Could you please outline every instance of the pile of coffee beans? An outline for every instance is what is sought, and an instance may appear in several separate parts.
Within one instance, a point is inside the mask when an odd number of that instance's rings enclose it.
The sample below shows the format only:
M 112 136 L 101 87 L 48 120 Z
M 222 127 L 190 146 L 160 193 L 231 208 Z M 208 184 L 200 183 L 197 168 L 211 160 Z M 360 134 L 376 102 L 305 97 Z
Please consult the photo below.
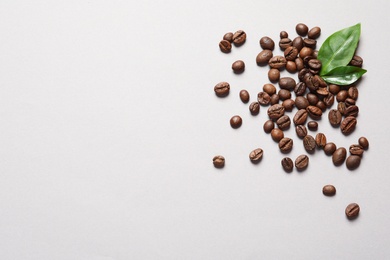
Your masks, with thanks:
M 309 134 L 307 129 L 314 131 L 318 130 L 318 120 L 322 119 L 323 114 L 327 113 L 328 120 L 331 126 L 340 129 L 341 133 L 347 136 L 355 130 L 360 107 L 356 105 L 359 93 L 356 83 L 348 86 L 340 86 L 333 84 L 327 84 L 319 75 L 322 64 L 318 59 L 317 40 L 321 34 L 321 28 L 317 26 L 310 29 L 307 25 L 300 23 L 295 26 L 297 36 L 292 39 L 286 31 L 280 31 L 278 45 L 282 53 L 281 55 L 274 55 L 276 43 L 270 36 L 261 36 L 259 43 L 261 50 L 255 58 L 257 66 L 268 67 L 268 82 L 263 85 L 262 91 L 258 92 L 255 101 L 249 104 L 249 110 L 252 116 L 258 115 L 261 108 L 268 106 L 267 113 L 269 119 L 263 125 L 264 132 L 270 135 L 273 140 L 278 143 L 279 150 L 283 154 L 287 154 L 293 149 L 294 143 L 293 139 L 284 135 L 284 131 L 288 130 L 293 125 L 297 136 L 302 142 L 303 146 L 307 153 L 298 156 L 294 161 L 288 157 L 284 157 L 281 161 L 282 168 L 289 173 L 293 171 L 294 167 L 299 171 L 303 171 L 309 167 L 309 155 L 315 153 L 316 150 L 323 150 L 325 154 L 332 157 L 332 161 L 335 166 L 346 165 L 347 170 L 353 170 L 359 167 L 363 153 L 369 146 L 368 140 L 364 137 L 359 138 L 358 143 L 349 145 L 349 156 L 345 147 L 337 147 L 335 143 L 329 141 L 326 135 L 320 132 L 313 136 Z M 232 44 L 237 47 L 245 43 L 247 35 L 243 30 L 239 30 L 234 33 L 230 32 L 225 34 L 219 44 L 220 50 L 225 53 L 231 52 Z M 229 93 L 231 85 L 227 82 L 220 82 L 214 86 L 215 94 L 219 97 L 226 97 Z M 263 149 L 258 148 L 249 153 L 250 162 L 258 163 L 263 155 Z M 232 69 L 234 73 L 242 73 L 245 69 L 245 61 L 238 60 L 232 63 Z M 242 126 L 242 118 L 238 115 L 234 115 L 230 120 L 231 127 L 236 129 Z M 348 217 L 357 215 L 360 208 L 355 204 L 347 207 L 346 213 Z M 239 99 L 244 103 L 249 103 L 250 95 L 248 91 L 244 89 L 239 92 Z M 327 184 L 323 189 L 324 196 L 335 196 L 335 187 Z M 363 59 L 355 54 L 349 65 L 362 67 Z M 224 167 L 225 159 L 221 156 L 216 156 L 213 160 L 215 166 L 219 168 Z M 297 75 L 297 81 L 292 77 L 281 77 L 282 69 Z M 291 117 L 285 113 L 293 111 L 295 106 L 298 110 Z M 336 100 L 336 108 L 332 108 Z

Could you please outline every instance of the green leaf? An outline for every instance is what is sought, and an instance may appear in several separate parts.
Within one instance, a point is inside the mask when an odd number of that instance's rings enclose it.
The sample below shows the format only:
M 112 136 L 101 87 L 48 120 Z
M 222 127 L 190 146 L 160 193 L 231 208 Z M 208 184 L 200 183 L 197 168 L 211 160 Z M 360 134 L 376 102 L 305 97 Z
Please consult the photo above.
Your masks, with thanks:
M 363 74 L 367 72 L 367 70 L 358 67 L 352 66 L 340 66 L 333 69 L 325 75 L 321 76 L 323 80 L 327 82 L 328 83 L 340 85 L 349 85 L 353 83 L 359 79 Z
M 351 60 L 355 52 L 360 37 L 361 27 L 360 23 L 341 30 L 334 33 L 326 39 L 319 50 L 317 59 L 321 61 L 322 67 L 320 72 L 320 76 L 325 75 L 332 70 L 337 67 L 347 65 Z

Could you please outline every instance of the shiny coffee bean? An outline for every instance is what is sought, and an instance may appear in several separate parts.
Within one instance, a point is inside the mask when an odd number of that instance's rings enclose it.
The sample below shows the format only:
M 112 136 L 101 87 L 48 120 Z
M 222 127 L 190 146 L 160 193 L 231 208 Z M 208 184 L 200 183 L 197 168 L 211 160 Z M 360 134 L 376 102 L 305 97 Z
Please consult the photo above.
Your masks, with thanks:
M 292 108 L 293 110 L 295 104 L 294 100 L 290 99 L 287 99 L 283 101 L 282 104 L 282 105 L 285 109 L 285 111 L 292 111 Z
M 281 104 L 275 104 L 268 108 L 267 112 L 270 119 L 277 120 L 279 118 L 284 115 L 285 109 Z
M 351 155 L 347 157 L 346 161 L 346 165 L 349 170 L 354 170 L 359 167 L 361 161 L 361 157 L 356 155 Z
M 331 125 L 335 127 L 335 126 L 339 126 L 341 122 L 342 118 L 342 116 L 339 110 L 335 109 L 331 109 L 328 113 L 328 118 Z
M 348 219 L 352 220 L 358 217 L 360 210 L 360 206 L 356 203 L 352 203 L 348 205 L 345 210 L 345 213 Z
M 308 30 L 308 26 L 302 23 L 298 23 L 295 28 L 298 35 L 302 36 L 306 36 L 308 32 L 309 28 Z
M 274 128 L 274 122 L 272 120 L 268 120 L 264 123 L 263 128 L 264 132 L 267 133 L 271 133 L 271 132 Z
M 239 96 L 242 102 L 244 103 L 248 103 L 250 99 L 250 96 L 248 91 L 246 90 L 241 90 L 239 94 Z
M 339 102 L 337 106 L 337 110 L 339 111 L 341 115 L 344 115 L 345 114 L 346 106 L 344 102 Z
M 223 40 L 229 41 L 231 44 L 233 41 L 233 33 L 231 32 L 226 33 L 223 37 Z
M 359 107 L 355 105 L 351 105 L 347 107 L 345 111 L 344 116 L 347 116 L 345 117 L 350 116 L 357 117 L 359 112 Z
M 315 106 L 319 108 L 322 112 L 325 112 L 327 107 L 325 103 L 321 100 L 319 100 Z
M 358 55 L 354 55 L 352 59 L 349 64 L 350 65 L 354 66 L 359 67 L 361 68 L 363 63 L 363 59 L 359 56 Z
M 240 127 L 242 124 L 242 118 L 240 116 L 236 115 L 234 116 L 230 119 L 230 123 L 231 127 L 235 129 Z
M 308 47 L 303 47 L 299 53 L 299 57 L 303 59 L 308 56 L 312 56 L 313 52 L 313 49 Z
M 264 106 L 269 105 L 270 101 L 270 95 L 265 92 L 259 92 L 257 96 L 257 101 L 258 99 L 259 104 Z
M 276 88 L 273 84 L 267 83 L 268 84 L 264 84 L 263 87 L 263 91 L 267 93 L 267 94 L 271 96 L 272 95 L 276 93 Z
M 237 74 L 242 73 L 245 69 L 245 64 L 242 60 L 238 60 L 234 62 L 231 67 L 232 67 L 233 72 Z
M 249 157 L 251 162 L 254 163 L 259 163 L 261 160 L 263 156 L 263 150 L 261 148 L 257 148 L 250 152 Z
M 281 31 L 280 33 L 280 37 L 281 39 L 284 38 L 288 38 L 288 33 L 285 31 Z
M 351 155 L 356 155 L 362 157 L 362 156 L 364 152 L 364 150 L 362 146 L 358 144 L 353 144 L 349 147 L 349 151 Z
M 289 173 L 290 172 L 293 170 L 294 164 L 290 157 L 285 157 L 281 160 L 281 164 L 284 170 Z
M 252 102 L 249 107 L 249 110 L 252 115 L 254 115 L 254 116 L 259 114 L 260 108 L 260 104 L 256 101 L 257 102 Z
M 309 121 L 307 125 L 309 129 L 309 130 L 313 131 L 317 131 L 318 127 L 318 123 L 315 121 Z
M 325 146 L 327 142 L 326 136 L 322 133 L 318 133 L 315 138 L 316 145 L 319 149 L 323 149 Z
M 318 103 L 319 99 L 318 96 L 312 93 L 308 93 L 306 96 L 307 99 L 310 105 L 314 106 Z
M 291 91 L 294 90 L 295 86 L 296 86 L 296 82 L 293 78 L 289 77 L 283 77 L 279 79 L 279 87 L 283 89 L 286 89 Z
M 313 28 L 309 30 L 308 35 L 308 37 L 312 39 L 316 39 L 320 36 L 321 32 L 321 31 L 320 27 L 313 27 Z
M 230 42 L 226 40 L 222 40 L 221 42 L 220 40 L 219 46 L 220 50 L 225 53 L 229 53 L 231 51 L 232 47 Z
M 213 165 L 217 168 L 223 168 L 225 164 L 225 158 L 223 156 L 219 155 L 218 155 L 214 157 L 213 158 Z
M 290 116 L 285 115 L 281 116 L 281 117 L 277 119 L 276 123 L 279 129 L 280 128 L 281 130 L 285 130 L 289 129 L 290 125 L 291 125 L 291 121 L 289 117 Z
M 297 58 L 298 54 L 299 53 L 297 48 L 292 46 L 290 46 L 286 48 L 284 52 L 284 55 L 287 61 L 293 61 Z
M 256 59 L 256 63 L 261 66 L 262 65 L 267 65 L 269 61 L 273 56 L 273 54 L 271 50 L 266 49 L 266 50 L 261 51 L 257 56 Z
M 278 142 L 282 139 L 284 138 L 284 133 L 281 129 L 277 128 L 275 128 L 271 130 L 271 135 L 272 139 L 276 142 Z
M 326 185 L 324 186 L 322 191 L 325 196 L 334 196 L 336 193 L 336 188 L 332 185 Z
M 278 144 L 279 148 L 282 153 L 287 153 L 291 151 L 293 146 L 293 140 L 291 138 L 285 137 L 281 139 Z
M 322 113 L 321 109 L 317 108 L 319 107 L 313 106 L 308 106 L 306 109 L 308 113 L 308 114 L 312 119 L 317 120 L 321 119 Z
M 272 68 L 272 70 L 271 68 L 268 72 L 268 77 L 271 82 L 277 82 L 279 80 L 280 76 L 280 71 L 277 69 Z M 287 66 L 287 63 L 286 64 Z
M 261 38 L 259 42 L 261 47 L 265 50 L 265 49 L 270 50 L 274 50 L 275 43 L 274 42 L 270 37 L 265 36 Z
M 334 95 L 332 93 L 328 93 L 328 95 L 324 96 L 323 101 L 325 103 L 326 107 L 330 108 L 334 103 Z
M 233 35 L 233 42 L 236 46 L 240 46 L 245 43 L 246 39 L 246 34 L 243 30 L 240 30 L 236 31 Z
M 348 92 L 348 97 L 352 99 L 357 100 L 359 92 L 358 94 L 358 90 L 357 87 L 353 86 L 349 88 L 347 92 Z
M 296 48 L 298 51 L 299 53 L 304 46 L 304 42 L 302 37 L 298 36 L 299 37 L 294 38 L 292 42 L 292 46 Z
M 355 117 L 351 116 L 347 116 L 342 121 L 340 125 L 341 132 L 346 135 L 347 135 L 353 132 L 357 124 L 357 119 Z
M 303 125 L 297 125 L 295 128 L 296 133 L 299 138 L 303 139 L 307 134 L 307 130 L 305 126 Z
M 227 82 L 221 82 L 217 84 L 216 84 L 214 88 L 215 94 L 219 97 L 224 97 L 228 95 L 230 90 L 230 84 Z
M 337 95 L 340 90 L 341 90 L 340 86 L 334 84 L 330 84 L 329 87 L 329 92 L 333 94 L 333 95 Z
M 310 153 L 313 153 L 315 150 L 316 146 L 316 142 L 313 136 L 309 135 L 306 135 L 303 139 L 303 145 L 306 151 Z
M 297 67 L 295 62 L 293 61 L 287 61 L 285 68 L 289 73 L 295 73 L 297 71 Z
M 347 108 L 348 107 L 354 105 L 356 105 L 356 100 L 353 99 L 348 97 L 349 98 L 346 98 L 344 102 Z
M 316 70 L 320 70 L 322 65 L 321 61 L 320 61 L 317 59 L 310 59 L 308 62 L 308 67 L 311 69 Z
M 317 41 L 313 39 L 309 38 L 305 38 L 303 39 L 304 43 L 304 46 L 314 49 L 316 48 Z
M 278 94 L 273 94 L 271 97 L 270 104 L 272 105 L 280 103 L 279 102 L 279 98 Z
M 311 73 L 309 69 L 308 68 L 304 68 L 298 71 L 298 79 L 302 82 L 306 81 L 305 80 L 305 77 L 308 77 L 305 75 L 309 74 L 310 75 Z
M 280 89 L 278 92 L 278 93 L 280 100 L 283 100 L 281 101 L 288 99 L 292 98 L 291 97 L 291 92 L 289 90 L 285 89 Z
M 309 163 L 309 157 L 306 155 L 300 155 L 296 158 L 295 162 L 295 166 L 299 172 L 300 171 L 301 171 L 307 168 Z
M 282 38 L 281 40 L 280 38 L 279 45 L 280 49 L 283 50 L 287 49 L 288 47 L 292 46 L 292 40 L 288 38 Z
M 341 92 L 340 90 L 336 96 L 336 100 L 339 102 L 344 102 L 348 96 L 348 92 L 345 90 L 341 90 Z
M 338 166 L 344 163 L 345 160 L 347 155 L 346 149 L 343 147 L 339 147 L 341 148 L 337 148 L 332 155 L 332 160 L 334 165 L 337 166 Z
M 297 96 L 295 100 L 295 104 L 298 109 L 305 109 L 309 106 L 309 102 L 308 101 L 305 97 L 301 96 Z
M 296 113 L 293 118 L 293 121 L 295 125 L 302 125 L 306 122 L 308 115 L 307 111 L 305 110 L 307 109 L 299 109 Z
M 366 150 L 369 148 L 369 143 L 367 138 L 365 137 L 360 137 L 358 141 L 359 145 L 361 145 L 365 151 Z
M 299 57 L 298 56 L 295 60 L 295 64 L 296 64 L 297 71 L 301 71 L 304 67 L 304 65 L 303 60 Z
M 287 63 L 287 60 L 282 56 L 273 56 L 269 61 L 268 63 L 271 68 L 280 69 L 284 69 Z
M 332 142 L 327 143 L 324 147 L 324 151 L 326 155 L 331 155 L 335 152 L 337 148 L 335 144 Z

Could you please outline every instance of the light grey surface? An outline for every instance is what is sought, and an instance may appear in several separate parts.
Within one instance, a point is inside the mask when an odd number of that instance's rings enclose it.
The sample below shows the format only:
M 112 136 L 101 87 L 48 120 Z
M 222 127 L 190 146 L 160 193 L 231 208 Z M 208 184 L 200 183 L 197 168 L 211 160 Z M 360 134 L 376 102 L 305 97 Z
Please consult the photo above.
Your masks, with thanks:
M 390 259 L 389 198 L 388 108 L 389 88 L 386 82 L 389 60 L 388 49 L 388 1 L 250 1 L 101 1 L 14 1 L 2 0 L 0 7 L 0 259 L 73 259 L 77 260 L 182 259 Z M 239 89 L 245 88 L 251 93 L 251 102 L 267 80 L 267 69 L 256 66 L 255 58 L 260 49 L 257 41 L 266 34 L 277 42 L 280 30 L 287 30 L 295 38 L 294 25 L 299 22 L 322 27 L 321 44 L 332 32 L 362 22 L 362 34 L 358 52 L 364 59 L 364 66 L 368 71 L 360 85 L 358 128 L 348 138 L 329 126 L 325 115 L 318 129 L 338 145 L 347 147 L 363 135 L 370 140 L 370 149 L 365 154 L 359 169 L 351 173 L 345 166 L 335 168 L 328 157 L 317 151 L 310 159 L 310 165 L 306 172 L 285 174 L 279 165 L 282 155 L 270 137 L 263 132 L 262 126 L 267 117 L 265 107 L 256 118 L 249 115 L 248 107 L 238 100 Z M 218 43 L 225 32 L 244 29 L 248 35 L 247 42 L 227 55 L 219 52 Z M 213 86 L 220 81 L 229 81 L 232 86 L 230 95 L 222 100 L 214 96 Z M 347 221 L 343 210 L 351 201 L 361 205 L 361 215 L 354 221 Z M 260 165 L 252 165 L 248 159 L 249 152 L 256 147 L 264 148 L 264 157 Z M 247 65 L 246 71 L 238 76 L 231 72 L 230 65 L 237 59 L 243 59 Z M 210 160 L 217 154 L 223 154 L 228 162 L 223 170 L 216 170 Z M 291 128 L 286 134 L 295 140 L 292 159 L 305 151 Z M 243 126 L 236 131 L 229 127 L 229 119 L 235 113 L 243 116 Z M 330 198 L 321 195 L 322 186 L 330 183 L 337 187 L 337 196 Z

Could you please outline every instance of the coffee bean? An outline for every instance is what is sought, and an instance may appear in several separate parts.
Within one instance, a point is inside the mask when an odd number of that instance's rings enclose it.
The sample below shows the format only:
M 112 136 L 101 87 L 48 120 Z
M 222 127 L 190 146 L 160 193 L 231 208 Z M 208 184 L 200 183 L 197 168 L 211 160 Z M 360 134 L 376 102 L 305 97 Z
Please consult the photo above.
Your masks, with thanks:
M 287 61 L 284 56 L 273 56 L 269 61 L 268 63 L 271 68 L 280 69 L 284 69 L 286 65 Z
M 283 168 L 286 172 L 291 172 L 293 170 L 294 164 L 290 157 L 285 157 L 281 160 L 281 164 Z
M 296 82 L 293 78 L 289 77 L 283 77 L 279 79 L 279 84 L 280 88 L 290 90 L 290 91 L 294 90 L 295 86 L 296 86 Z
M 339 126 L 341 122 L 342 118 L 342 116 L 339 110 L 335 109 L 331 109 L 328 113 L 328 118 L 331 125 L 335 127 L 335 126 Z
M 336 96 L 336 100 L 339 102 L 344 102 L 348 96 L 348 92 L 345 90 L 341 90 L 341 92 L 340 90 Z
M 259 92 L 257 96 L 257 101 L 258 99 L 259 104 L 264 106 L 269 105 L 270 101 L 270 95 L 265 92 Z
M 233 41 L 233 33 L 231 32 L 226 33 L 223 37 L 223 40 L 229 41 L 231 44 Z
M 318 123 L 315 121 L 309 121 L 307 125 L 309 129 L 309 130 L 313 131 L 317 131 L 318 127 Z
M 300 155 L 296 158 L 295 162 L 295 166 L 299 172 L 300 171 L 301 171 L 308 167 L 309 161 L 309 157 L 306 155 L 302 155 L 304 154 Z
M 344 114 L 346 117 L 349 116 L 357 117 L 359 112 L 359 107 L 355 105 L 351 105 L 347 107 L 345 111 L 345 114 Z
M 307 25 L 306 25 L 302 23 L 298 23 L 295 28 L 297 33 L 298 34 L 302 36 L 306 36 L 307 32 L 308 34 L 308 29 Z
M 291 61 L 295 60 L 298 55 L 298 49 L 296 47 L 290 46 L 286 48 L 284 52 L 284 57 L 285 55 L 286 60 Z
M 292 46 L 292 42 L 291 39 L 287 38 L 282 38 L 281 40 L 280 38 L 279 45 L 280 49 L 283 50 L 284 50 L 290 46 Z
M 303 139 L 303 143 L 304 147 L 307 152 L 312 153 L 315 151 L 316 146 L 316 142 L 313 136 L 309 135 L 306 135 Z
M 353 99 L 348 97 L 349 98 L 346 98 L 344 102 L 347 108 L 348 107 L 356 104 L 356 100 Z
M 261 148 L 257 148 L 250 152 L 249 157 L 252 163 L 259 163 L 261 160 L 263 156 L 263 150 Z
M 318 103 L 319 99 L 317 96 L 317 95 L 310 93 L 309 92 L 306 96 L 307 99 L 310 105 L 314 106 Z
M 285 65 L 286 70 L 290 73 L 295 73 L 297 71 L 297 67 L 295 62 L 293 61 L 287 61 L 286 66 Z
M 280 89 L 278 92 L 278 93 L 280 100 L 283 100 L 281 101 L 291 98 L 291 92 L 289 90 L 285 89 Z
M 233 42 L 236 46 L 240 46 L 245 43 L 246 39 L 246 34 L 243 30 L 240 30 L 236 31 L 233 35 Z
M 314 93 L 318 90 L 320 83 L 317 77 L 311 73 L 309 75 L 309 73 L 305 75 L 303 80 L 305 83 L 307 87 L 310 91 L 310 92 Z
M 308 77 L 305 75 L 310 74 L 311 74 L 310 70 L 308 68 L 304 68 L 300 70 L 299 69 L 298 75 L 298 79 L 302 82 L 304 82 L 305 81 L 305 77 Z
M 322 110 L 315 106 L 308 106 L 306 109 L 308 113 L 308 115 L 312 118 L 316 120 L 320 119 L 322 115 Z
M 361 145 L 365 151 L 366 150 L 369 148 L 369 143 L 367 138 L 365 137 L 360 137 L 358 141 L 359 145 Z
M 226 82 L 221 82 L 217 84 L 216 84 L 214 88 L 215 94 L 219 97 L 224 97 L 228 95 L 230 90 L 230 84 Z
M 232 47 L 230 42 L 226 40 L 221 40 L 219 44 L 219 47 L 221 51 L 225 53 L 229 53 L 231 51 Z
M 347 218 L 351 220 L 356 218 L 359 214 L 360 210 L 360 206 L 356 203 L 352 203 L 348 205 L 345 210 L 345 215 L 346 213 Z
M 326 111 L 326 107 L 327 108 L 325 103 L 321 100 L 319 100 L 315 106 L 319 108 L 322 112 Z
M 242 102 L 244 103 L 248 103 L 250 99 L 250 96 L 248 91 L 246 90 L 241 90 L 239 94 L 239 96 Z
M 313 39 L 308 38 L 304 38 L 303 40 L 304 42 L 304 46 L 314 49 L 316 48 L 317 41 Z
M 316 136 L 315 140 L 316 144 L 316 145 L 319 149 L 323 149 L 325 146 L 327 142 L 326 136 L 322 133 L 318 133 Z
M 349 170 L 354 170 L 359 167 L 361 161 L 361 157 L 356 155 L 350 155 L 346 160 L 346 165 Z
M 307 135 L 307 130 L 305 126 L 303 125 L 297 125 L 295 128 L 296 133 L 298 137 L 302 139 L 303 138 Z
M 278 142 L 282 139 L 284 138 L 284 133 L 281 129 L 277 128 L 275 128 L 271 130 L 271 135 L 272 139 L 276 142 Z
M 295 102 L 295 106 L 299 109 L 306 109 L 307 106 L 309 106 L 309 102 L 308 101 L 305 97 L 301 96 L 297 96 L 299 97 L 296 97 Z
M 267 112 L 270 119 L 276 120 L 277 119 L 284 115 L 285 109 L 282 105 L 279 104 L 275 104 L 270 107 L 269 107 Z
M 363 61 L 363 60 L 360 56 L 356 55 L 355 54 L 349 64 L 350 65 L 358 67 L 362 67 Z
M 341 121 L 340 128 L 342 133 L 346 135 L 347 135 L 353 132 L 355 128 L 357 123 L 357 119 L 355 117 L 351 116 L 346 116 L 342 122 Z
M 271 96 L 272 95 L 276 93 L 276 88 L 273 84 L 267 83 L 268 84 L 264 84 L 263 87 L 263 91 L 267 93 L 267 94 Z
M 313 52 L 313 49 L 308 47 L 303 47 L 299 53 L 299 57 L 303 59 L 308 56 L 312 56 Z
M 235 129 L 240 127 L 242 124 L 242 118 L 240 116 L 236 115 L 234 116 L 230 119 L 230 123 L 231 127 Z
M 308 62 L 308 67 L 311 69 L 316 70 L 320 70 L 322 65 L 321 61 L 320 61 L 317 59 L 310 59 Z
M 281 139 L 278 144 L 279 146 L 280 151 L 283 153 L 287 153 L 292 150 L 293 144 L 293 140 L 291 138 L 285 137 Z
M 261 51 L 257 56 L 256 59 L 256 63 L 259 65 L 267 65 L 269 61 L 273 56 L 273 54 L 271 50 L 266 49 L 266 50 Z
M 263 128 L 264 132 L 268 133 L 272 133 L 271 132 L 274 128 L 274 122 L 272 120 L 268 120 L 264 123 Z
M 363 147 L 361 145 L 357 144 L 353 144 L 349 147 L 349 151 L 351 155 L 356 155 L 361 157 L 363 155 L 364 151 Z
M 249 110 L 252 115 L 258 115 L 260 110 L 260 104 L 257 102 L 252 102 L 249 107 Z
M 272 105 L 280 103 L 279 102 L 279 95 L 278 94 L 274 94 L 271 96 L 270 103 Z
M 225 158 L 223 156 L 219 155 L 215 156 L 213 158 L 213 163 L 216 168 L 223 168 L 225 164 Z
M 334 84 L 330 84 L 329 86 L 329 90 L 333 95 L 337 95 L 340 90 L 340 86 Z
M 294 124 L 297 125 L 303 125 L 306 121 L 308 114 L 306 110 L 307 109 L 299 109 L 296 113 L 293 119 Z
M 268 72 L 268 77 L 271 82 L 277 82 L 279 80 L 280 76 L 280 71 L 277 69 L 271 68 Z M 287 63 L 286 64 L 287 66 Z
M 232 64 L 232 68 L 233 72 L 237 74 L 242 73 L 245 69 L 245 64 L 242 60 L 238 60 L 236 61 Z
M 328 108 L 330 108 L 334 103 L 334 95 L 332 93 L 328 93 L 328 95 L 326 95 L 323 99 L 323 101 Z
M 326 155 L 332 155 L 335 151 L 337 149 L 336 145 L 332 142 L 327 143 L 324 147 L 324 151 Z
M 284 38 L 288 38 L 288 33 L 285 31 L 281 31 L 280 33 L 280 37 L 281 39 Z
M 332 185 L 326 185 L 324 186 L 322 191 L 325 196 L 334 196 L 336 193 L 336 188 Z
M 338 166 L 342 164 L 343 164 L 344 160 L 345 161 L 347 153 L 345 148 L 344 147 L 340 147 L 335 150 L 332 156 L 332 160 L 334 165 Z
M 308 35 L 308 37 L 312 39 L 316 39 L 320 36 L 321 32 L 321 31 L 320 27 L 313 27 L 313 28 L 309 30 Z
M 358 90 L 357 87 L 353 86 L 349 88 L 347 92 L 348 92 L 349 99 L 350 98 L 351 98 L 355 100 L 357 100 L 359 92 L 358 94 Z
M 339 114 L 343 115 L 345 114 L 346 106 L 344 102 L 339 102 L 337 108 L 337 110 L 341 113 Z
M 282 102 L 282 106 L 284 107 L 286 111 L 292 111 L 293 108 L 295 104 L 294 100 L 290 99 L 287 99 Z
M 293 45 L 298 51 L 299 53 L 304 46 L 304 42 L 302 37 L 298 36 L 299 37 L 294 38 L 292 43 L 292 47 Z
M 304 64 L 302 59 L 299 57 L 298 56 L 295 60 L 296 65 L 297 69 L 297 71 L 299 71 L 303 69 L 304 68 Z
M 276 123 L 279 128 L 283 130 L 285 130 L 289 129 L 290 125 L 291 125 L 291 121 L 289 117 L 290 116 L 284 115 L 282 116 L 278 119 L 277 119 Z
M 272 51 L 273 50 L 274 50 L 275 43 L 274 42 L 270 37 L 265 36 L 261 38 L 259 42 L 261 47 L 264 49 L 267 49 Z

